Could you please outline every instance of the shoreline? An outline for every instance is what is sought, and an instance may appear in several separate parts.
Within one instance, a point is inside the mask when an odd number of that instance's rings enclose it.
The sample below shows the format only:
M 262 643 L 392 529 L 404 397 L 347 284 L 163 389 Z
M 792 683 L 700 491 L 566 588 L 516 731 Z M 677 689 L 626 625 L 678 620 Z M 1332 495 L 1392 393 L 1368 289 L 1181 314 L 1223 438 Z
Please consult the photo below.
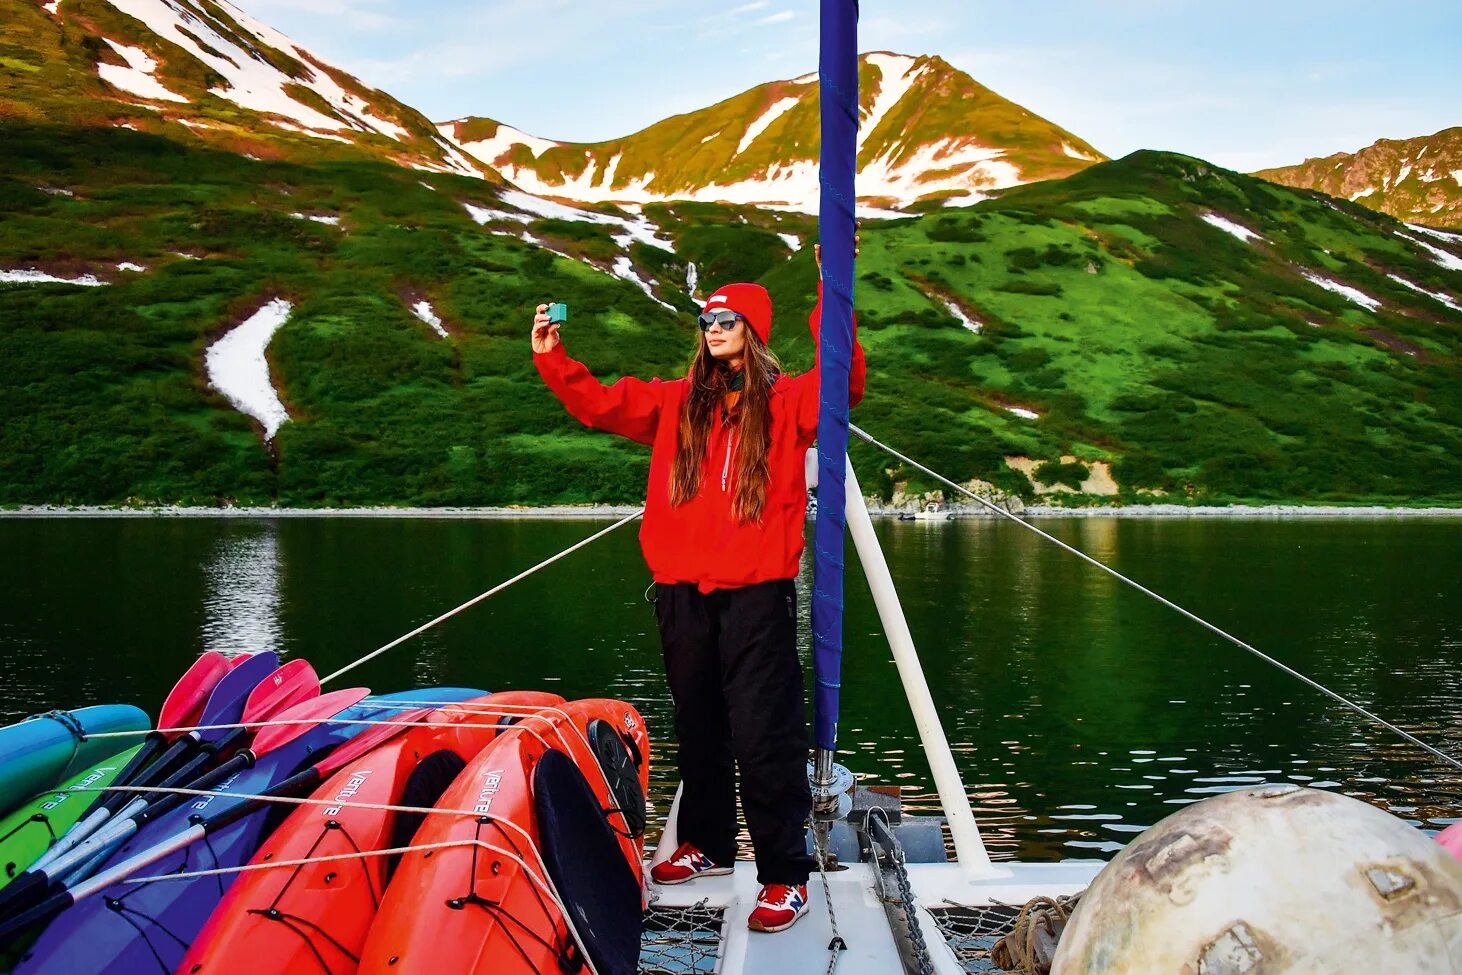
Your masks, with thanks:
M 514 518 L 609 519 L 622 518 L 640 510 L 634 505 L 587 505 L 500 507 L 393 507 L 315 508 L 167 506 L 145 507 L 33 505 L 0 510 L 0 518 L 408 518 L 431 519 L 495 519 Z M 1462 507 L 1391 507 L 1375 505 L 1342 506 L 1277 504 L 1257 506 L 1191 506 L 1168 504 L 1069 508 L 1031 504 L 1017 515 L 1024 518 L 1409 518 L 1462 518 Z M 972 520 L 998 517 L 977 506 L 957 506 L 945 510 L 950 518 L 929 520 Z M 893 519 L 912 513 L 906 508 L 869 507 L 871 517 Z

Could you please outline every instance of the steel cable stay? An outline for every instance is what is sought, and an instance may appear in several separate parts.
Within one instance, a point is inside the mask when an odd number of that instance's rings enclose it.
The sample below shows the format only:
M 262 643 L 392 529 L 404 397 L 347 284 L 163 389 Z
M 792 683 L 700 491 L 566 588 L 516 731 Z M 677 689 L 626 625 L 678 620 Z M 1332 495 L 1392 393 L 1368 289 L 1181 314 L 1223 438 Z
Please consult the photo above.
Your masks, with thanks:
M 922 464 L 875 438 L 857 426 L 850 423 L 849 430 L 864 441 L 948 486 L 999 515 L 1046 540 L 1203 627 L 1214 634 L 1327 696 L 1377 725 L 1404 739 L 1458 770 L 1462 770 L 1462 761 L 1448 754 L 1337 692 L 1132 579 L 1115 569 Z

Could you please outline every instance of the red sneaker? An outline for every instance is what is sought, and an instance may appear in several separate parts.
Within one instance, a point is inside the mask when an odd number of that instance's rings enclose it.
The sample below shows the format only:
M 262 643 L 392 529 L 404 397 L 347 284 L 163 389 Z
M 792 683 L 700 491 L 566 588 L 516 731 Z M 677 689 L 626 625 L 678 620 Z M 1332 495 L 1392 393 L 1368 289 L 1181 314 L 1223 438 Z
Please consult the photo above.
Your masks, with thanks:
M 702 876 L 728 875 L 734 871 L 731 866 L 718 866 L 696 847 L 689 843 L 681 843 L 671 858 L 652 867 L 651 872 L 652 879 L 657 883 L 666 885 L 680 884 Z
M 755 931 L 776 932 L 790 928 L 808 909 L 808 894 L 806 885 L 795 885 L 769 884 L 762 887 L 754 910 L 748 918 L 748 928 Z

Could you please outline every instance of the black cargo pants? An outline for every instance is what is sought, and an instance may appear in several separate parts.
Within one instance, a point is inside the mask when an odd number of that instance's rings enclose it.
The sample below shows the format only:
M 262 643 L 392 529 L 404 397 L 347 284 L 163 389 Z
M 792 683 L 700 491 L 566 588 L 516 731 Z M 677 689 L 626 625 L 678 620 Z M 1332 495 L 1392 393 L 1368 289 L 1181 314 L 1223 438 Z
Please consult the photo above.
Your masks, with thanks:
M 735 769 L 740 766 L 742 807 L 754 849 L 760 883 L 805 884 L 814 863 L 807 853 L 805 824 L 812 806 L 806 770 L 808 751 L 802 671 L 796 644 L 796 590 L 790 578 L 702 594 L 694 584 L 655 584 L 655 605 L 679 745 L 678 767 L 683 787 L 677 825 L 680 842 L 691 842 L 717 864 L 728 865 L 735 859 L 737 830 Z

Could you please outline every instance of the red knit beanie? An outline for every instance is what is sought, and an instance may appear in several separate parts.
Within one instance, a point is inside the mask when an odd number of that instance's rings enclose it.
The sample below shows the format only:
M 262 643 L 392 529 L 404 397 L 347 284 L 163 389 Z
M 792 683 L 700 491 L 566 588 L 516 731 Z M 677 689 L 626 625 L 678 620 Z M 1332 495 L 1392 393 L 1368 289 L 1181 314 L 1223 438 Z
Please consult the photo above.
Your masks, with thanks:
M 705 302 L 704 311 L 731 310 L 741 315 L 764 344 L 769 344 L 772 322 L 772 302 L 766 289 L 760 285 L 749 283 L 736 283 L 723 286 L 712 294 Z

